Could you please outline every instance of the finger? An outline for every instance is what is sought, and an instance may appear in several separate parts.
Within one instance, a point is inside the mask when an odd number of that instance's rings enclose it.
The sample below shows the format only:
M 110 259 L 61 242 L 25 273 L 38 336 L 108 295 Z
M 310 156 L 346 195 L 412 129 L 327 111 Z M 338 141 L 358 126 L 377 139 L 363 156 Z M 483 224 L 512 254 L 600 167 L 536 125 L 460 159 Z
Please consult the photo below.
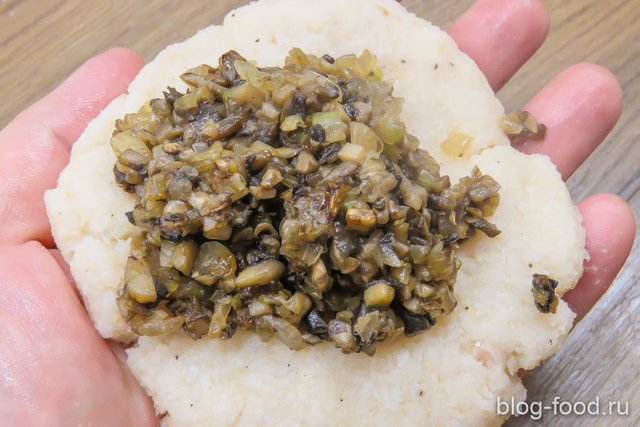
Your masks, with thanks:
M 631 209 L 625 201 L 616 196 L 608 194 L 599 194 L 588 198 L 577 205 L 583 217 L 583 224 L 587 233 L 586 248 L 591 258 L 585 262 L 583 275 L 576 287 L 572 290 L 565 294 L 563 298 L 577 315 L 576 322 L 584 316 L 606 291 L 622 267 L 629 254 L 632 247 L 635 234 L 635 222 Z
M 470 56 L 477 64 L 487 78 L 492 88 L 496 91 L 500 89 L 531 56 L 535 53 L 542 44 L 549 30 L 549 14 L 541 0 L 478 0 L 471 8 L 455 21 L 448 31 L 458 44 L 459 48 Z
M 89 425 L 101 420 L 109 420 L 112 425 L 155 425 L 153 405 L 142 389 L 124 369 L 93 327 L 86 312 L 48 251 L 38 243 L 31 242 L 15 247 L 0 247 L 0 322 L 3 326 L 3 332 L 0 336 L 0 404 L 0 417 L 6 425 Z
M 70 147 L 91 120 L 114 98 L 125 91 L 128 85 L 143 64 L 140 57 L 129 49 L 115 48 L 95 57 L 85 63 L 55 90 L 20 114 L 0 133 L 0 224 L 0 244 L 20 243 L 30 240 L 38 240 L 47 246 L 52 244 L 43 198 L 44 191 L 55 186 L 59 173 L 68 161 Z
M 565 181 L 604 139 L 616 123 L 621 113 L 623 100 L 621 88 L 615 77 L 606 68 L 593 64 L 577 64 L 566 69 L 545 86 L 525 107 L 537 119 L 548 127 L 545 141 L 527 141 L 515 147 L 526 153 L 540 153 L 548 155 L 556 165 Z
M 81 303 L 82 303 L 81 295 L 80 294 L 75 283 L 75 280 L 72 275 L 69 264 L 66 261 L 61 253 L 58 249 L 49 249 L 49 252 L 52 257 L 57 263 L 59 268 L 64 273 L 67 280 L 72 286 L 76 293 Z

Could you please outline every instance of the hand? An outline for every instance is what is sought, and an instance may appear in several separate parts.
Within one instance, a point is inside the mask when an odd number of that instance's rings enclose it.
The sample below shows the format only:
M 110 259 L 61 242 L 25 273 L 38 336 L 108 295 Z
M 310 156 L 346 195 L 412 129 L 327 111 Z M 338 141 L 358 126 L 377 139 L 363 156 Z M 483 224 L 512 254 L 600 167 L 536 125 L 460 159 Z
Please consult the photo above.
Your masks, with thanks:
M 55 186 L 58 175 L 68 161 L 70 147 L 88 123 L 109 101 L 123 92 L 143 64 L 135 53 L 125 49 L 112 49 L 88 61 L 54 91 L 22 113 L 0 133 L 0 222 L 4 225 L 0 231 L 0 319 L 3 329 L 0 339 L 0 418 L 11 425 L 91 424 L 128 425 L 154 425 L 158 423 L 150 401 L 122 362 L 122 350 L 117 344 L 105 342 L 94 329 L 71 283 L 68 267 L 54 247 L 43 201 L 44 190 Z M 541 142 L 524 143 L 516 148 L 528 153 L 548 154 L 566 180 L 604 139 L 617 120 L 621 111 L 622 97 L 619 85 L 608 71 L 596 65 L 580 64 L 569 68 L 557 76 L 523 108 L 548 126 L 547 138 Z M 448 30 L 462 48 L 476 61 L 495 90 L 499 89 L 541 45 L 548 31 L 549 21 L 548 13 L 539 1 L 480 0 Z M 578 285 L 563 297 L 581 319 L 609 286 L 629 254 L 635 233 L 635 223 L 628 205 L 616 196 L 601 193 L 579 203 L 591 258 Z

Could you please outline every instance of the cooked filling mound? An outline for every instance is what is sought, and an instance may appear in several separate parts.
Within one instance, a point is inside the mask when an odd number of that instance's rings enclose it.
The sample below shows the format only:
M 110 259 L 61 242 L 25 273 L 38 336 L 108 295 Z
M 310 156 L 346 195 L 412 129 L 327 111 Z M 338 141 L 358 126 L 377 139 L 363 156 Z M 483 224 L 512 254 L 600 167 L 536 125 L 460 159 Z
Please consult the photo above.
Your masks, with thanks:
M 460 264 L 454 251 L 478 230 L 491 238 L 500 233 L 487 219 L 499 205 L 498 183 L 475 168 L 469 176 L 452 185 L 448 177 L 439 175 L 439 165 L 408 132 L 400 119 L 402 100 L 392 96 L 392 84 L 384 79 L 373 54 L 315 57 L 293 48 L 282 68 L 258 68 L 233 51 L 223 54 L 216 68 L 203 64 L 180 75 L 189 88 L 185 94 L 172 88 L 118 122 L 110 143 L 117 158 L 114 170 L 116 181 L 135 197 L 135 208 L 126 215 L 141 231 L 132 238 L 123 287 L 118 296 L 120 311 L 134 332 L 140 335 L 162 335 L 181 328 L 192 337 L 232 338 L 238 327 L 256 332 L 265 341 L 275 336 L 295 350 L 327 340 L 348 353 L 361 351 L 372 355 L 379 341 L 423 332 L 456 307 L 453 289 Z

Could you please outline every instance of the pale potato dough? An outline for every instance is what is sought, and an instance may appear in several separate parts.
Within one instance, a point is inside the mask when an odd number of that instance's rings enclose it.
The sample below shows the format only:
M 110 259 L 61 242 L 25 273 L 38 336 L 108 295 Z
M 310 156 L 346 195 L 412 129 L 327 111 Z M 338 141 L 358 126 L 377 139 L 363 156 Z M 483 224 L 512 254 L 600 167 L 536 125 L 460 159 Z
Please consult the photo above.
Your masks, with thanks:
M 373 358 L 360 354 L 344 355 L 327 343 L 295 353 L 276 340 L 264 344 L 252 333 L 239 333 L 228 341 L 192 340 L 181 334 L 155 338 L 143 337 L 128 351 L 130 368 L 152 396 L 167 425 L 281 425 L 300 426 L 393 425 L 476 426 L 500 424 L 505 419 L 495 416 L 496 398 L 523 400 L 526 393 L 516 373 L 519 368 L 532 368 L 559 349 L 575 317 L 563 301 L 555 314 L 538 313 L 531 296 L 531 274 L 546 273 L 559 281 L 560 294 L 573 287 L 582 273 L 585 237 L 578 214 L 556 169 L 546 157 L 522 155 L 510 147 L 498 124 L 504 112 L 477 66 L 462 53 L 447 34 L 410 14 L 393 0 L 263 0 L 232 12 L 223 25 L 206 28 L 187 41 L 169 47 L 142 70 L 125 95 L 112 102 L 89 126 L 74 146 L 70 164 L 61 175 L 57 189 L 47 192 L 46 202 L 56 242 L 69 264 L 95 325 L 104 337 L 125 341 L 136 339 L 118 313 L 114 298 L 122 283 L 130 235 L 136 231 L 123 214 L 132 208 L 133 199 L 115 185 L 112 170 L 115 159 L 108 144 L 115 120 L 160 94 L 167 85 L 185 89 L 178 77 L 183 70 L 204 63 L 214 63 L 222 53 L 232 48 L 261 65 L 281 65 L 289 49 L 295 46 L 311 53 L 337 56 L 369 49 L 378 57 L 386 78 L 395 81 L 395 94 L 405 98 L 403 117 L 409 129 L 442 164 L 443 172 L 457 179 L 477 165 L 501 184 L 501 205 L 492 219 L 503 233 L 493 240 L 478 235 L 459 252 L 462 264 L 455 290 L 459 306 L 427 333 L 382 344 Z M 453 132 L 464 133 L 473 139 L 462 159 L 451 157 L 441 152 L 441 143 Z

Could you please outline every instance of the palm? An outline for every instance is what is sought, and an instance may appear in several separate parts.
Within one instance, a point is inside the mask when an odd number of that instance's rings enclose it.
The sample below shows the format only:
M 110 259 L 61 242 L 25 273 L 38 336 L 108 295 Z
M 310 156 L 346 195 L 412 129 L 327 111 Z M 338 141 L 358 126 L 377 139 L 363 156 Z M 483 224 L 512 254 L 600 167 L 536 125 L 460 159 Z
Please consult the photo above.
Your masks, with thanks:
M 0 370 L 2 374 L 2 402 L 17 402 L 17 405 L 3 405 L 3 420 L 10 425 L 20 425 L 25 422 L 25 411 L 33 408 L 25 425 L 50 425 L 52 420 L 59 420 L 64 425 L 77 425 L 92 419 L 110 425 L 142 425 L 139 420 L 152 420 L 153 414 L 151 406 L 131 375 L 125 370 L 109 348 L 108 344 L 97 335 L 87 315 L 64 274 L 50 253 L 38 243 L 28 243 L 15 247 L 0 248 L 0 278 L 3 288 L 1 295 L 4 309 L 0 315 L 4 329 L 0 354 Z
M 82 424 L 144 425 L 156 423 L 150 401 L 118 359 L 121 349 L 102 340 L 95 330 L 65 274 L 66 266 L 54 248 L 43 201 L 44 190 L 54 186 L 60 171 L 68 161 L 69 147 L 90 120 L 113 98 L 123 92 L 143 63 L 137 55 L 125 49 L 114 49 L 90 60 L 51 94 L 21 114 L 0 133 L 0 195 L 3 201 L 0 211 L 0 303 L 0 317 L 4 331 L 0 338 L 0 401 L 4 402 L 0 415 L 11 424 Z M 619 86 L 611 74 L 598 66 L 583 64 L 566 69 L 524 107 L 550 127 L 546 140 L 516 147 L 528 153 L 548 154 L 566 180 L 607 134 L 620 115 L 621 97 Z M 548 29 L 548 15 L 538 1 L 480 0 L 449 29 L 458 43 L 478 64 L 495 90 L 499 89 L 536 50 L 543 41 Z M 578 286 L 564 297 L 581 318 L 589 310 L 610 284 L 627 257 L 634 235 L 634 220 L 626 203 L 612 195 L 595 195 L 581 202 L 579 208 L 583 216 L 591 259 Z

